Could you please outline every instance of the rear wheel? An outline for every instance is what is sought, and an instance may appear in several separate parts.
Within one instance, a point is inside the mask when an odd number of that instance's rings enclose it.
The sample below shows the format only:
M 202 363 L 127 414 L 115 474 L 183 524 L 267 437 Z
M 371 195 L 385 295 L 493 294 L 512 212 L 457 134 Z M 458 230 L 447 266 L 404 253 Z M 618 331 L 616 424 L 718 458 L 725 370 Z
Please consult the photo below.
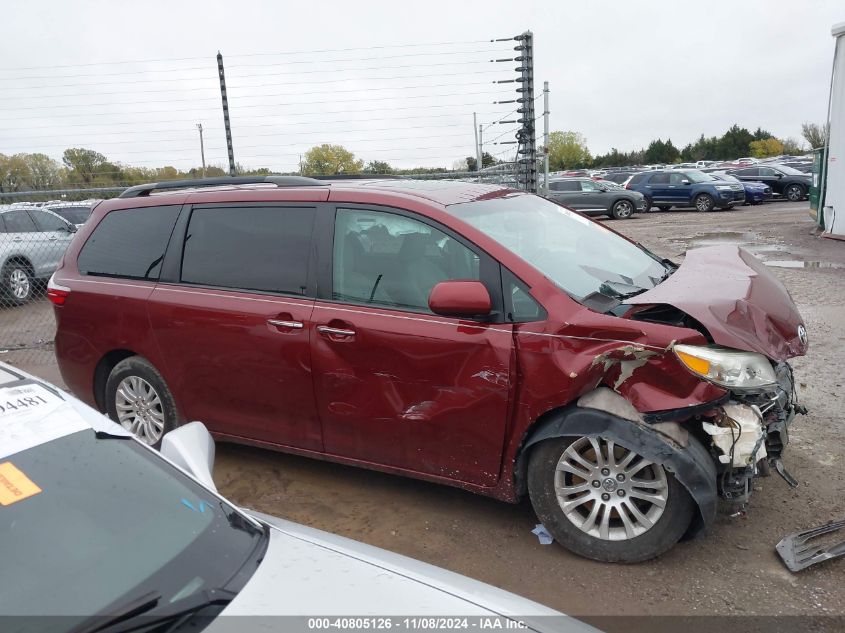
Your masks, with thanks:
M 528 490 L 535 512 L 547 529 L 560 544 L 579 555 L 601 561 L 633 563 L 651 559 L 670 549 L 688 529 L 696 507 L 687 491 L 669 471 L 634 452 L 599 436 L 553 438 L 538 445 L 531 454 L 528 470 Z
M 3 285 L 11 301 L 15 305 L 20 305 L 27 302 L 33 296 L 34 286 L 34 278 L 28 265 L 22 262 L 10 262 L 6 266 L 3 272 Z
M 715 206 L 713 198 L 708 194 L 700 194 L 696 196 L 694 201 L 694 205 L 697 211 L 702 212 L 708 212 L 713 210 Z
M 633 215 L 634 211 L 633 204 L 627 198 L 616 202 L 613 206 L 611 212 L 613 218 L 618 219 L 628 219 Z
M 106 407 L 110 417 L 146 444 L 158 448 L 164 435 L 178 426 L 179 417 L 173 397 L 163 378 L 156 368 L 145 359 L 139 356 L 134 356 L 123 360 L 114 367 L 109 375 L 106 385 Z
M 786 189 L 785 193 L 785 197 L 789 200 L 793 202 L 801 201 L 804 197 L 804 189 L 801 185 L 795 184 L 790 184 Z
M 649 212 L 653 206 L 653 201 L 650 197 L 645 197 L 645 205 L 644 210 L 645 212 Z

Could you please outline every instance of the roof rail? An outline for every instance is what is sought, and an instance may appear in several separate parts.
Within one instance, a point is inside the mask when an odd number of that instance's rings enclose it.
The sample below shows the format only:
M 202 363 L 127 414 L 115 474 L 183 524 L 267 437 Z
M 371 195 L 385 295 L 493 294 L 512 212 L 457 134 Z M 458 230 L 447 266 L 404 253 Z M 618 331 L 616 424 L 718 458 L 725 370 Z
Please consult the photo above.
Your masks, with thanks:
M 235 177 L 222 177 L 165 181 L 161 182 L 139 185 L 128 188 L 120 194 L 119 198 L 129 198 L 149 196 L 152 191 L 162 190 L 218 186 L 256 184 L 273 184 L 279 187 L 298 187 L 327 186 L 327 183 L 311 178 L 299 176 L 237 176 Z
M 315 175 L 310 177 L 320 181 L 343 180 L 370 180 L 403 179 L 405 176 L 393 174 L 375 174 L 358 173 L 354 174 Z

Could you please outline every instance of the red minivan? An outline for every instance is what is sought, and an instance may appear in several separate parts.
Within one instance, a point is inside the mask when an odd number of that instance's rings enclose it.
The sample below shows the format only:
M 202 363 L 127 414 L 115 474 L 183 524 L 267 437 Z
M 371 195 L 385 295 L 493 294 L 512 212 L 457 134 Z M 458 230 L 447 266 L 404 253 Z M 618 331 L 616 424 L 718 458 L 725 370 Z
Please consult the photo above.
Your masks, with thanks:
M 202 420 L 218 438 L 440 482 L 513 502 L 527 493 L 539 518 L 560 543 L 581 555 L 605 561 L 642 561 L 666 551 L 683 536 L 701 533 L 713 522 L 719 498 L 744 505 L 755 478 L 773 464 L 788 479 L 780 460 L 793 416 L 804 409 L 795 402 L 789 358 L 806 353 L 807 332 L 786 289 L 754 256 L 733 245 L 691 250 L 679 267 L 600 224 L 537 196 L 495 185 L 391 179 L 325 181 L 299 177 L 244 177 L 158 183 L 130 188 L 117 199 L 100 203 L 75 237 L 47 290 L 57 316 L 56 356 L 69 389 L 152 445 L 185 420 Z

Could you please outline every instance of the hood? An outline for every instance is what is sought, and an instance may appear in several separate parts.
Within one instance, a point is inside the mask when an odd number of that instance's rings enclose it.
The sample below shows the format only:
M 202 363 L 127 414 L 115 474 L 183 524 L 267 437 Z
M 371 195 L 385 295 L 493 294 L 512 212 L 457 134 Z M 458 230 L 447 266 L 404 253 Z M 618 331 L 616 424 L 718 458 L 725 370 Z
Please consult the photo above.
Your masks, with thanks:
M 250 511 L 251 514 L 270 526 L 270 541 L 264 559 L 246 585 L 223 611 L 220 616 L 258 615 L 314 617 L 319 616 L 429 616 L 504 617 L 524 621 L 531 629 L 543 631 L 568 631 L 572 633 L 595 633 L 595 629 L 563 614 L 516 595 L 433 566 L 365 544 L 270 516 Z M 277 618 L 251 618 L 250 630 L 280 630 Z M 206 631 L 224 630 L 228 618 L 220 617 Z M 231 622 L 240 623 L 240 617 Z
M 686 313 L 701 323 L 707 330 L 715 343 L 727 347 L 761 353 L 776 361 L 781 361 L 805 354 L 807 349 L 806 332 L 802 319 L 788 291 L 761 261 L 740 247 L 731 245 L 700 248 L 689 251 L 680 267 L 666 280 L 656 287 L 626 300 L 629 305 L 662 304 L 670 305 Z
M 747 189 L 764 189 L 769 187 L 765 183 L 756 181 L 745 181 L 741 184 Z

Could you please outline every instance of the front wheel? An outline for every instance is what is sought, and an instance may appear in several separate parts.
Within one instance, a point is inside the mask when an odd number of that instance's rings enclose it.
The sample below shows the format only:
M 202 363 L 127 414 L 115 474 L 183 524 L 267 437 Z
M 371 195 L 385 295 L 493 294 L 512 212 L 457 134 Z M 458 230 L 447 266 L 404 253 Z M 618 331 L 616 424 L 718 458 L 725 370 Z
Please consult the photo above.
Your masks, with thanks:
M 634 211 L 633 204 L 628 200 L 624 199 L 616 202 L 613 206 L 611 212 L 613 219 L 628 219 L 633 215 Z
M 713 210 L 715 205 L 713 198 L 707 194 L 700 194 L 696 196 L 694 201 L 694 205 L 697 211 L 702 212 L 708 212 Z
M 605 562 L 635 563 L 654 558 L 671 548 L 687 530 L 694 515 L 695 505 L 685 488 L 662 466 L 650 461 L 633 451 L 601 437 L 583 436 L 550 439 L 540 444 L 532 452 L 528 468 L 528 491 L 536 514 L 554 538 L 563 546 L 581 556 Z
M 785 193 L 786 198 L 791 201 L 796 202 L 801 201 L 804 197 L 804 189 L 801 185 L 793 184 L 787 187 Z
M 109 417 L 118 423 L 146 444 L 158 448 L 164 435 L 178 426 L 179 417 L 173 396 L 160 373 L 150 362 L 139 356 L 132 356 L 118 363 L 112 370 L 106 382 L 106 406 Z

